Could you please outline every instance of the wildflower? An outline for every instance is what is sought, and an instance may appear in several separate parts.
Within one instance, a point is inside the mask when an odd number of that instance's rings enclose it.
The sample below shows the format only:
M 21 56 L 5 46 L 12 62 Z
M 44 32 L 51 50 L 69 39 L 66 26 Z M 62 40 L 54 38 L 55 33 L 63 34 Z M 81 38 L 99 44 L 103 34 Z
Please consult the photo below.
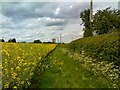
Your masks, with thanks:
M 15 89 L 18 87 L 16 86 L 12 87 Z
M 32 83 L 28 82 L 26 83 L 29 85 Z
M 3 87 L 8 88 L 9 88 L 9 84 L 11 82 L 16 83 L 16 86 L 12 87 L 14 88 L 18 88 L 23 86 L 20 86 L 26 84 L 25 82 L 29 82 L 27 84 L 30 85 L 30 82 L 29 81 L 33 74 L 33 71 L 36 66 L 37 62 L 39 62 L 43 56 L 47 54 L 50 50 L 54 49 L 56 45 L 45 45 L 47 46 L 42 45 L 38 44 L 40 45 L 34 45 L 32 46 L 31 44 L 27 44 L 27 46 L 26 48 L 26 44 L 18 44 L 14 43 L 16 44 L 10 43 L 4 43 L 3 46 L 5 46 L 1 49 L 3 50 L 2 53 L 3 57 L 6 56 L 3 60 L 3 67 L 0 63 L 0 65 L 3 71 L 2 76 L 4 76 L 3 79 L 3 83 L 2 81 Z M 12 78 L 13 79 L 9 79 L 9 83 L 7 83 L 6 85 L 6 80 L 8 80 L 8 78 Z M 9 56 L 11 56 L 12 60 L 10 60 Z M 11 47 L 15 47 L 11 50 L 10 49 Z M 39 54 L 37 53 L 35 52 L 39 52 Z M 30 74 L 27 73 L 30 72 Z M 9 69 L 8 67 L 9 65 Z M 42 66 L 42 63 L 41 64 Z M 10 81 L 11 80 L 13 81 Z
M 21 84 L 24 84 L 24 81 L 22 81 Z
M 4 88 L 9 88 L 9 84 L 8 83 L 4 85 Z
M 18 67 L 17 65 L 16 69 L 20 69 L 19 65 Z

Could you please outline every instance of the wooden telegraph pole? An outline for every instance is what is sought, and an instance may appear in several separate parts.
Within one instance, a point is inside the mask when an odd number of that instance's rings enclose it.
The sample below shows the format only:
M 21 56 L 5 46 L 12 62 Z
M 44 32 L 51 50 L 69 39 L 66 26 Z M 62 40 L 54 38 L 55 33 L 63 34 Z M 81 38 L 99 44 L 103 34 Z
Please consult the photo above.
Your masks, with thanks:
M 60 34 L 60 42 L 62 45 L 62 34 Z
M 92 18 L 93 12 L 93 0 L 91 0 L 90 3 L 90 22 L 92 22 Z
M 90 0 L 90 21 L 89 19 L 90 25 L 90 31 L 91 37 L 93 35 L 92 31 L 93 27 L 92 29 L 93 16 L 93 0 Z

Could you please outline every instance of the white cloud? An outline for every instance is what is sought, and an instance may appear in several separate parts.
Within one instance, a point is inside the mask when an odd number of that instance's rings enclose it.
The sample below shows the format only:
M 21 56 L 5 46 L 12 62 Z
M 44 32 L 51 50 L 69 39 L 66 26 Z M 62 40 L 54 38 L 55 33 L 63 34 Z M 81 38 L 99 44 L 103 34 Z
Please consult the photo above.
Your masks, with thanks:
M 58 30 L 63 30 L 63 26 L 51 26 L 47 28 L 52 31 L 53 30 L 57 31 Z
M 43 17 L 40 19 L 46 22 L 64 22 L 64 19 L 54 18 L 47 17 Z
M 41 23 L 47 26 L 62 25 L 61 24 L 65 23 L 65 20 L 63 19 L 57 18 L 45 17 L 39 17 L 36 21 L 38 22 L 36 23 Z
M 73 5 L 68 6 L 71 8 L 73 8 Z
M 60 22 L 64 22 L 64 19 L 60 19 L 56 18 L 58 19 L 46 17 L 45 20 L 45 21 L 49 23 L 52 22 L 57 22 L 55 23 Z
M 55 15 L 58 15 L 60 11 L 60 7 L 58 7 L 55 12 Z
M 13 23 L 12 19 L 8 17 L 7 17 L 0 13 L 0 25 L 7 25 Z
M 40 16 L 37 20 L 39 22 L 41 20 Z

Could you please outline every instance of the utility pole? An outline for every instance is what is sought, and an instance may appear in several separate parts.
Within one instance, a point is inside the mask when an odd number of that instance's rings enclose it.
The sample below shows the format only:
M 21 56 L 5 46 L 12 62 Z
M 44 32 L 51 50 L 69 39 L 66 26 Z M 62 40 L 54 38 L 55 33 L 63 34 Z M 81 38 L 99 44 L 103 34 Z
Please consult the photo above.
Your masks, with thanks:
M 120 10 L 120 0 L 118 3 L 118 10 Z
M 93 0 L 90 0 L 90 19 L 89 17 L 90 21 L 89 19 L 90 25 L 90 36 L 94 35 L 93 34 L 92 29 L 94 28 L 92 28 L 93 16 Z
M 59 37 L 57 37 L 57 43 L 59 43 Z
M 90 22 L 92 22 L 92 18 L 93 12 L 93 0 L 91 0 L 90 3 Z
M 62 34 L 60 34 L 60 43 L 62 43 Z

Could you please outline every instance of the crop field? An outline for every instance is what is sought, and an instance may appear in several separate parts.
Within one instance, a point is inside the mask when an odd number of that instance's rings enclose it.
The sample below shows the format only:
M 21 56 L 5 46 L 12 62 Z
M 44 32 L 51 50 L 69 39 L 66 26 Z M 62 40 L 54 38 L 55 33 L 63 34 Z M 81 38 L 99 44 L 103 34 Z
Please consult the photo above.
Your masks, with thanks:
M 31 83 L 30 81 L 34 73 L 33 72 L 38 63 L 41 64 L 41 61 L 43 57 L 44 57 L 52 50 L 56 47 L 56 44 L 34 44 L 30 43 L 32 44 L 17 43 L 0 43 L 1 44 L 2 44 L 2 48 L 0 52 L 1 54 L 2 52 L 2 63 L 0 65 L 2 68 L 2 84 L 3 88 L 12 88 L 10 87 L 14 88 L 23 87 L 28 87 Z
M 12 88 L 10 89 L 17 88 L 69 88 L 119 88 L 120 86 L 120 77 L 119 79 L 120 71 L 120 66 L 119 62 L 120 62 L 118 49 L 119 51 L 118 32 L 114 32 L 109 34 L 101 35 L 94 37 L 79 39 L 68 44 L 47 44 L 25 43 L 0 43 L 2 45 L 0 48 L 0 54 L 2 57 L 0 63 L 0 75 L 2 76 L 2 80 L 0 77 L 0 85 L 1 83 L 3 89 L 6 88 Z

